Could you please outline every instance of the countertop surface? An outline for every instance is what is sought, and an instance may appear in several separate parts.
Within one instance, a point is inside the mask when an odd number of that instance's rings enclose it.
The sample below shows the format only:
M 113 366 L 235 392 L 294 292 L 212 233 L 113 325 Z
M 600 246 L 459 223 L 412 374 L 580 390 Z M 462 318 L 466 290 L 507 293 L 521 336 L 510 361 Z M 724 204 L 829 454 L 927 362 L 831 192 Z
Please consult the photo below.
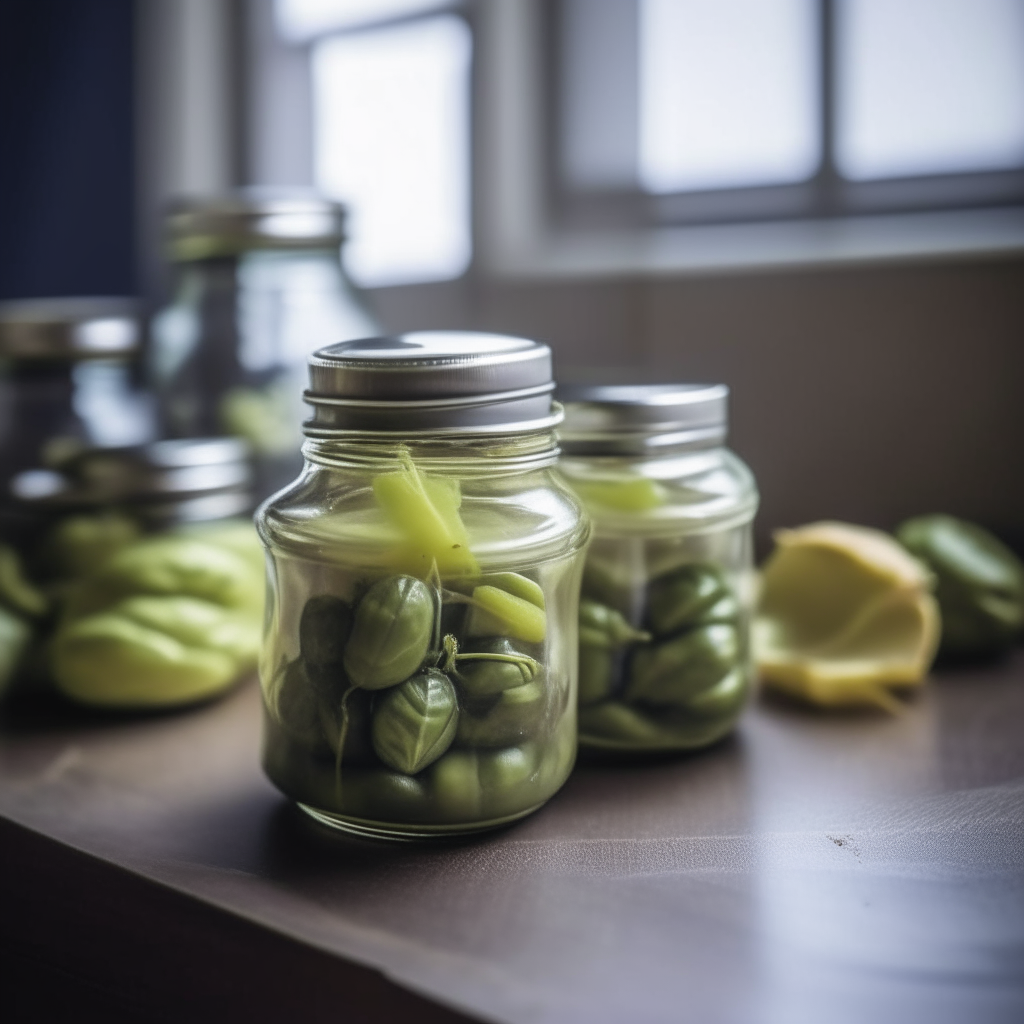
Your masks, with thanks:
M 303 821 L 259 770 L 259 694 L 251 682 L 210 706 L 143 720 L 21 710 L 7 713 L 0 736 L 0 814 L 11 827 L 61 846 L 72 874 L 77 860 L 160 888 L 278 937 L 311 956 L 371 969 L 449 1019 L 519 1022 L 759 1022 L 1024 1021 L 1024 651 L 1001 666 L 938 673 L 902 715 L 821 716 L 765 697 L 753 703 L 735 738 L 699 755 L 638 765 L 582 764 L 551 804 L 517 826 L 467 842 L 394 846 L 325 835 Z M 47 887 L 47 857 L 34 857 L 25 883 Z

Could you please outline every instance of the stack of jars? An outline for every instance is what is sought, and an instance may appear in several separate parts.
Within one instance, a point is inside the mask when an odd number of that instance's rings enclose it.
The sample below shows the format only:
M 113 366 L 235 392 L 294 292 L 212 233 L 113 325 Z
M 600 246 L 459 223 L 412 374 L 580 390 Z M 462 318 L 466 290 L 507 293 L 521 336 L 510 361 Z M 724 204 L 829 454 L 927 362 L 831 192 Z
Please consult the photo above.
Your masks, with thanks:
M 311 357 L 304 469 L 296 481 L 260 507 L 256 523 L 269 557 L 269 603 L 260 669 L 265 709 L 264 767 L 275 784 L 317 820 L 351 832 L 394 839 L 465 833 L 498 826 L 531 813 L 554 794 L 572 770 L 578 740 L 589 748 L 626 753 L 697 749 L 725 736 L 737 721 L 750 687 L 751 521 L 757 504 L 753 481 L 739 460 L 724 449 L 726 389 L 719 387 L 606 388 L 567 392 L 561 465 L 556 430 L 564 416 L 553 395 L 550 349 L 522 338 L 455 332 L 423 332 L 333 344 Z

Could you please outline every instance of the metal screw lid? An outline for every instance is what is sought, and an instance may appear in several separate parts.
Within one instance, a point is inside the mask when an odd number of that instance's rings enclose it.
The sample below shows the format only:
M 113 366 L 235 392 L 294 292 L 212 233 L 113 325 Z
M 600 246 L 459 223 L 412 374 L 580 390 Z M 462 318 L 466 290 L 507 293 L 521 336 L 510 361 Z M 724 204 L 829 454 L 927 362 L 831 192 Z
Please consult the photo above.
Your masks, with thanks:
M 726 439 L 728 387 L 724 385 L 690 384 L 651 384 L 647 385 L 613 385 L 559 386 L 557 397 L 565 404 L 565 420 L 559 432 L 563 452 L 570 455 L 618 455 L 685 446 L 706 447 L 721 444 Z
M 233 255 L 252 249 L 337 248 L 344 239 L 344 223 L 346 212 L 344 206 L 313 192 L 249 189 L 242 189 L 225 195 L 183 197 L 172 204 L 166 222 L 172 259 L 181 262 Z
M 16 300 L 0 303 L 0 357 L 18 361 L 47 361 L 129 357 L 138 351 L 140 334 L 135 301 L 127 298 L 76 298 Z
M 252 480 L 248 446 L 241 439 L 226 437 L 158 441 L 142 446 L 118 448 L 90 448 L 73 455 L 56 470 L 28 470 L 16 476 L 11 484 L 12 495 L 22 501 L 61 505 L 95 505 L 185 497 L 229 491 L 245 491 L 242 509 L 248 502 L 248 489 Z
M 456 331 L 423 331 L 394 336 L 347 341 L 318 350 L 310 358 L 310 387 L 304 398 L 314 409 L 314 417 L 304 425 L 307 436 L 328 437 L 351 431 L 460 434 L 535 431 L 549 429 L 561 421 L 561 409 L 551 398 L 554 388 L 549 347 L 527 339 L 497 334 Z

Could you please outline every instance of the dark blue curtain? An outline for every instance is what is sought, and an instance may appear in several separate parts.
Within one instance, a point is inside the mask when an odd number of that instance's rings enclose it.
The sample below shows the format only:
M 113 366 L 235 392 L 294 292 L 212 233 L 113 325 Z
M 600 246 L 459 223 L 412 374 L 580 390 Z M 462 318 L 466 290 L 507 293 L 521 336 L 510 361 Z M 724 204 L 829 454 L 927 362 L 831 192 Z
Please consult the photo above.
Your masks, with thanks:
M 0 298 L 70 295 L 124 295 L 136 293 L 134 247 L 133 0 L 0 0 Z

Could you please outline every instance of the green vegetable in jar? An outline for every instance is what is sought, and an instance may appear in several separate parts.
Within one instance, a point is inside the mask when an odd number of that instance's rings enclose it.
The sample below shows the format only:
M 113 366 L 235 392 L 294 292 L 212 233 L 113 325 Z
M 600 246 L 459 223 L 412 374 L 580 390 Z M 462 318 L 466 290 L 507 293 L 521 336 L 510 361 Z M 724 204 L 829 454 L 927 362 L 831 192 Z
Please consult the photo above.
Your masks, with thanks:
M 349 678 L 354 685 L 367 689 L 382 689 L 393 686 L 411 677 L 424 662 L 432 641 L 436 611 L 434 598 L 425 583 L 410 576 L 399 575 L 383 579 L 374 584 L 362 599 L 356 609 L 352 632 L 344 652 L 344 666 Z
M 410 775 L 417 774 L 443 754 L 455 738 L 459 715 L 457 699 L 454 687 L 446 675 L 438 670 L 428 668 L 418 673 L 383 696 L 373 713 L 372 733 L 374 750 L 383 762 L 397 771 Z
M 434 765 L 430 773 L 430 787 L 440 820 L 452 822 L 497 819 L 518 814 L 548 796 L 547 791 L 530 792 L 536 787 L 539 764 L 538 753 L 533 744 L 491 751 L 472 751 L 452 750 Z
M 337 672 L 342 665 L 346 646 L 352 631 L 353 614 L 350 606 L 341 598 L 331 595 L 320 595 L 310 598 L 304 605 L 299 624 L 299 643 L 301 656 L 312 671 Z
M 287 665 L 274 684 L 268 702 L 268 709 L 282 729 L 292 738 L 314 752 L 326 752 L 328 748 L 327 738 L 322 724 L 319 702 L 308 675 L 304 660 L 300 658 Z
M 725 737 L 733 729 L 733 716 L 706 717 L 693 715 L 689 708 L 659 708 L 655 714 L 614 701 L 609 701 L 580 711 L 580 730 L 586 734 L 588 745 L 608 751 L 629 752 L 639 750 L 653 752 L 700 749 Z
M 662 643 L 641 647 L 635 651 L 625 694 L 627 701 L 642 701 L 655 704 L 682 704 L 718 683 L 736 664 L 739 658 L 739 644 L 737 630 L 733 625 L 715 624 L 699 627 Z
M 738 602 L 717 567 L 695 563 L 682 567 L 652 581 L 648 589 L 647 616 L 652 631 L 659 636 L 665 636 L 687 627 L 735 620 L 738 614 Z
M 984 657 L 1000 653 L 1012 645 L 1024 629 L 1024 565 L 1013 552 L 982 527 L 948 515 L 927 515 L 907 520 L 896 531 L 897 538 L 908 551 L 926 564 L 936 577 L 936 595 L 942 619 L 940 652 L 951 657 Z
M 468 618 L 467 633 L 471 636 L 506 636 L 532 643 L 542 643 L 546 634 L 546 615 L 544 606 L 494 585 L 486 584 L 475 587 L 472 594 L 472 607 Z
M 538 662 L 508 638 L 500 637 L 476 642 L 456 659 L 456 678 L 460 689 L 470 701 L 494 697 L 506 690 L 532 682 L 537 677 L 540 667 Z
M 351 687 L 339 696 L 335 694 L 319 696 L 318 703 L 321 727 L 338 764 L 366 764 L 376 761 L 372 739 L 372 719 L 373 703 L 377 696 L 373 692 Z
M 59 690 L 77 701 L 111 707 L 164 707 L 205 699 L 223 690 L 255 666 L 260 637 L 259 596 L 263 590 L 250 565 L 230 551 L 188 539 L 168 537 L 138 542 L 119 551 L 95 574 L 78 581 L 52 643 L 53 678 Z
M 19 558 L 13 549 L 6 545 L 0 545 L 0 604 L 19 614 L 32 617 L 41 617 L 48 611 L 49 603 L 46 597 L 24 576 Z
M 456 738 L 458 745 L 466 747 L 507 747 L 533 737 L 543 716 L 546 695 L 543 687 L 536 681 L 504 690 L 483 709 L 467 708 L 460 713 Z
M 341 810 L 345 813 L 368 821 L 387 821 L 391 820 L 417 822 L 429 820 L 432 814 L 432 808 L 426 788 L 421 780 L 404 773 L 379 770 L 365 770 L 353 769 L 346 772 L 341 793 Z
M 633 628 L 618 611 L 595 601 L 585 599 L 580 601 L 579 632 L 579 702 L 581 706 L 595 703 L 609 696 L 614 686 L 616 653 L 632 643 L 650 641 L 650 634 Z

